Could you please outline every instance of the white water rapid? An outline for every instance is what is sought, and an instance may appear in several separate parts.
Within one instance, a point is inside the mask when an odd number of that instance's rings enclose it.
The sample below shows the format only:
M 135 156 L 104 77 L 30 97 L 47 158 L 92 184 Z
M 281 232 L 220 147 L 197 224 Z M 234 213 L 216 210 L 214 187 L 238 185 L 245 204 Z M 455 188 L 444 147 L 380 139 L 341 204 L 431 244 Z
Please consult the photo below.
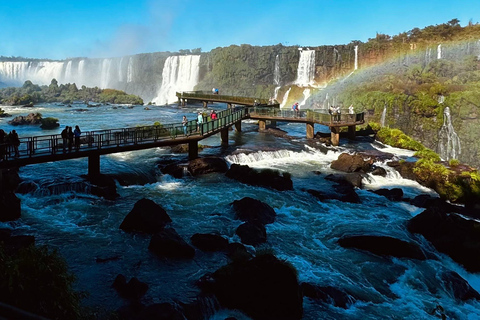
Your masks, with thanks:
M 461 152 L 460 140 L 452 125 L 451 116 L 449 107 L 444 108 L 444 122 L 438 134 L 439 140 L 437 148 L 438 152 L 442 159 L 446 160 L 457 159 Z
M 280 108 L 284 108 L 287 102 L 289 94 L 291 90 L 291 86 L 286 92 L 284 96 L 280 105 Z
M 437 59 L 442 59 L 442 46 L 440 43 L 437 47 Z
M 357 70 L 358 68 L 358 46 L 357 44 L 354 48 L 355 55 L 354 70 Z
M 198 82 L 200 55 L 187 55 L 185 56 L 171 56 L 166 59 L 162 74 L 162 83 L 158 95 L 154 100 L 158 105 L 167 104 L 176 101 L 175 91 L 192 91 Z
M 385 125 L 385 120 L 386 116 L 387 106 L 385 105 L 383 110 L 382 112 L 381 119 L 380 123 L 383 128 Z
M 306 87 L 314 84 L 315 68 L 315 50 L 301 50 L 300 53 L 300 57 L 297 72 L 297 78 L 295 82 L 298 86 Z

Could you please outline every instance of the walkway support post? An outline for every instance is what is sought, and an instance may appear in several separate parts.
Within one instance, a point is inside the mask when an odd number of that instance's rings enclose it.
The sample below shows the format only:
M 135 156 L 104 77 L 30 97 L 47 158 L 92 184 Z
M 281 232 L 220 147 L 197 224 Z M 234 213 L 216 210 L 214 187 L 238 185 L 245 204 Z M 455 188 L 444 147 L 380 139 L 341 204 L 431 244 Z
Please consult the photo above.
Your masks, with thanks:
M 229 145 L 228 144 L 228 134 L 229 128 L 227 127 L 225 128 L 220 131 L 221 139 L 221 144 L 225 146 Z
M 189 160 L 193 160 L 197 158 L 198 158 L 198 145 L 197 141 L 190 141 L 188 144 L 188 148 Z
M 262 131 L 266 129 L 266 121 L 264 120 L 259 120 L 258 123 L 259 127 L 259 131 Z
M 337 146 L 339 145 L 339 141 L 340 127 L 330 127 L 331 133 L 331 142 L 333 146 Z
M 232 103 L 227 103 L 227 109 L 232 109 Z
M 207 108 L 208 101 L 202 101 L 203 107 L 203 108 Z
M 306 133 L 307 139 L 313 139 L 314 137 L 314 123 L 312 122 L 307 122 L 306 125 Z
M 234 123 L 235 127 L 236 132 L 241 132 L 241 121 L 238 121 Z
M 351 140 L 355 140 L 356 134 L 356 126 L 354 125 L 352 126 L 348 126 L 348 138 Z
M 100 175 L 100 155 L 96 154 L 97 155 L 89 155 L 88 158 L 88 175 L 90 178 L 95 177 Z

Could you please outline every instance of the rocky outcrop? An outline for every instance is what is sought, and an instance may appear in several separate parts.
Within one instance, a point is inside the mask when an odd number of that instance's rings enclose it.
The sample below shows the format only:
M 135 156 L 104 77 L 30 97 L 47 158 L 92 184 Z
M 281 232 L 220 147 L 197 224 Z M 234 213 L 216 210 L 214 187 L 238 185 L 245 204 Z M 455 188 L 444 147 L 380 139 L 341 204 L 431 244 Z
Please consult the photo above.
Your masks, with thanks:
M 343 180 L 339 180 L 341 184 L 334 185 L 332 191 L 315 190 L 311 189 L 305 190 L 309 193 L 321 201 L 330 200 L 338 200 L 344 202 L 357 203 L 361 203 L 361 200 L 354 188 L 349 182 Z
M 302 283 L 301 286 L 302 292 L 304 297 L 307 297 L 315 300 L 334 305 L 334 306 L 346 309 L 356 301 L 355 298 L 344 291 L 331 286 L 320 286 L 314 285 L 307 283 Z
M 121 297 L 128 299 L 137 300 L 144 296 L 148 290 L 148 284 L 142 282 L 135 277 L 131 278 L 127 283 L 126 278 L 123 274 L 119 274 L 115 279 L 112 287 L 118 292 Z
M 202 234 L 196 233 L 191 238 L 191 242 L 194 246 L 203 251 L 226 251 L 228 247 L 228 240 L 221 236 L 216 234 Z
M 255 199 L 248 197 L 246 197 L 239 200 L 235 200 L 231 203 L 235 212 L 235 218 L 244 221 L 253 222 L 257 222 L 264 225 L 275 222 L 276 212 L 272 207 L 267 204 Z
M 92 177 L 90 176 L 83 176 L 92 183 L 91 192 L 92 194 L 103 198 L 109 200 L 115 200 L 119 196 L 116 190 L 116 184 L 114 179 L 106 175 L 102 174 L 99 174 Z
M 455 261 L 463 265 L 469 272 L 480 272 L 480 223 L 473 220 L 467 220 L 454 213 L 446 212 L 444 208 L 431 207 L 409 220 L 407 224 L 408 230 L 413 233 L 419 233 L 432 243 L 437 250 L 448 255 Z
M 188 170 L 192 176 L 211 173 L 215 172 L 219 172 L 223 173 L 227 172 L 228 168 L 227 162 L 223 158 L 215 157 L 206 157 L 204 158 L 198 158 L 190 161 L 188 165 Z
M 281 174 L 279 171 L 270 169 L 258 170 L 253 169 L 246 165 L 232 164 L 230 168 L 226 173 L 226 176 L 230 178 L 235 179 L 243 183 L 256 186 L 269 187 L 280 191 L 291 190 L 293 189 L 293 183 L 291 179 L 290 174 L 285 172 Z
M 172 221 L 166 211 L 160 206 L 150 199 L 143 198 L 135 203 L 134 207 L 124 219 L 120 226 L 121 229 L 127 232 L 139 232 L 152 234 L 163 230 L 166 225 Z
M 35 125 L 40 124 L 42 119 L 42 115 L 39 113 L 31 113 L 26 116 L 18 116 L 8 122 L 10 124 L 15 126 L 18 125 Z
M 363 184 L 362 182 L 364 174 L 363 174 L 359 172 L 352 172 L 354 173 L 336 174 L 330 174 L 325 177 L 326 180 L 332 181 L 336 182 L 340 184 L 347 183 L 353 186 L 353 187 L 362 188 Z
M 371 191 L 377 194 L 385 197 L 391 201 L 401 201 L 403 198 L 403 190 L 400 188 L 395 188 L 389 189 L 384 188 L 380 189 Z
M 253 319 L 263 319 L 292 320 L 301 319 L 303 311 L 302 304 L 303 300 L 295 269 L 291 266 L 269 254 L 265 254 L 246 261 L 233 262 L 221 268 L 211 275 L 211 280 L 202 290 L 212 292 L 224 308 L 240 310 Z
M 445 287 L 452 292 L 453 296 L 457 299 L 462 301 L 466 301 L 472 299 L 480 300 L 480 294 L 474 289 L 470 286 L 468 282 L 464 279 L 457 273 L 453 271 L 447 271 L 442 274 L 441 278 L 444 282 Z
M 267 239 L 266 230 L 265 226 L 258 222 L 246 222 L 237 227 L 236 233 L 240 238 L 242 243 L 255 246 L 265 243 Z
M 2 169 L 0 176 L 0 221 L 2 222 L 13 221 L 19 219 L 21 215 L 21 204 L 20 199 L 16 196 L 14 192 L 18 187 L 20 183 L 20 178 L 18 174 L 18 169 Z
M 370 158 L 365 161 L 364 156 L 358 154 L 354 154 L 342 153 L 337 160 L 333 160 L 330 167 L 335 170 L 351 173 L 349 172 L 360 172 L 365 173 L 370 171 L 372 167 L 374 160 Z
M 162 258 L 182 258 L 189 259 L 194 257 L 195 253 L 195 249 L 185 242 L 176 231 L 172 228 L 166 228 L 152 236 L 148 249 L 158 256 Z
M 427 258 L 418 245 L 387 236 L 362 235 L 360 236 L 345 236 L 338 240 L 339 245 L 345 248 L 354 248 L 371 252 L 378 255 L 385 256 L 389 256 L 401 258 L 407 258 L 423 260 Z

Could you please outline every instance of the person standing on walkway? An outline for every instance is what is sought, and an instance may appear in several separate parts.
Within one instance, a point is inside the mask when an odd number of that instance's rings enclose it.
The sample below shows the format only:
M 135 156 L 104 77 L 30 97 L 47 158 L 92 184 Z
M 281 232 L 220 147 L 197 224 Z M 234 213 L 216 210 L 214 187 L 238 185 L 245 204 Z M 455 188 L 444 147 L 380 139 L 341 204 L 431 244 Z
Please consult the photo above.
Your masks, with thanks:
M 16 131 L 17 130 L 12 130 L 9 135 L 10 140 L 13 146 L 15 155 L 15 158 L 18 158 L 19 156 L 19 149 L 20 142 L 19 137 Z
M 76 151 L 78 151 L 80 147 L 80 139 L 81 131 L 78 125 L 77 126 L 76 124 L 75 129 L 73 132 L 75 139 L 75 147 Z
M 66 149 L 68 144 L 68 127 L 67 125 L 63 131 L 62 129 L 61 135 L 62 141 L 63 153 L 66 153 Z
M 71 128 L 69 125 L 67 134 L 68 140 L 68 152 L 70 152 L 72 151 L 72 147 L 74 138 L 74 134 L 72 130 L 72 126 Z
M 188 124 L 188 120 L 184 114 L 182 121 L 183 128 L 184 134 L 184 135 L 188 137 L 187 128 Z
M 198 114 L 197 121 L 197 131 L 200 131 L 200 127 L 202 126 L 203 122 L 203 115 L 200 111 Z

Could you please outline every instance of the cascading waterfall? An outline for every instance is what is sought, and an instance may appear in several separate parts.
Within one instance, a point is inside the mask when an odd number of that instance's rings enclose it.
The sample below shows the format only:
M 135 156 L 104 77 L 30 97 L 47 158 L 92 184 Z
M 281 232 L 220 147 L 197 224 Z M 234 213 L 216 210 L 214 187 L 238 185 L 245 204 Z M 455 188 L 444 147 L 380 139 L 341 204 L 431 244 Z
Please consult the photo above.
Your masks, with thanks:
M 314 84 L 315 66 L 315 50 L 302 50 L 300 53 L 300 57 L 297 72 L 297 78 L 295 84 L 302 86 L 310 86 Z
M 448 106 L 444 110 L 444 122 L 438 134 L 439 139 L 437 148 L 438 152 L 442 159 L 446 160 L 457 159 L 461 152 L 460 140 L 454 129 L 452 124 L 450 110 Z
M 280 84 L 280 70 L 279 59 L 279 55 L 276 55 L 275 59 L 274 70 L 274 84 L 277 86 L 281 85 Z
M 354 70 L 357 70 L 358 68 L 358 46 L 357 44 L 354 48 L 355 55 Z
M 386 103 L 382 112 L 381 119 L 381 121 L 380 122 L 382 127 L 386 126 L 385 125 L 385 121 L 387 108 Z
M 284 108 L 287 102 L 289 94 L 291 90 L 291 86 L 286 92 L 284 96 L 280 105 L 280 108 Z
M 437 59 L 442 59 L 442 46 L 440 43 L 437 47 Z
M 300 107 L 304 105 L 305 105 L 306 102 L 309 97 L 310 97 L 311 93 L 311 89 L 309 88 L 308 88 L 304 90 L 303 95 L 303 99 L 299 104 Z
M 428 65 L 430 63 L 431 59 L 431 48 L 427 48 L 425 54 L 425 64 Z
M 166 59 L 162 73 L 162 83 L 158 95 L 154 100 L 156 104 L 167 104 L 176 100 L 175 91 L 192 91 L 198 82 L 200 55 L 188 55 L 186 56 L 171 56 Z
M 64 78 L 66 82 L 75 82 L 73 81 L 72 70 L 72 62 L 70 59 L 67 63 L 65 70 L 65 74 Z
M 77 79 L 75 79 L 81 83 L 83 83 L 85 78 L 85 59 L 84 61 L 83 59 L 79 61 L 78 66 L 78 72 Z M 78 86 L 78 83 L 77 84 Z
M 127 83 L 133 82 L 133 57 L 130 57 L 129 60 L 127 68 Z
M 110 76 L 111 64 L 112 60 L 110 59 L 104 59 L 102 63 L 101 80 L 100 88 L 104 89 L 109 87 L 110 80 Z
M 123 62 L 124 58 L 122 57 L 120 60 L 119 64 L 118 65 L 118 80 L 119 82 L 123 82 L 124 81 L 123 76 Z

